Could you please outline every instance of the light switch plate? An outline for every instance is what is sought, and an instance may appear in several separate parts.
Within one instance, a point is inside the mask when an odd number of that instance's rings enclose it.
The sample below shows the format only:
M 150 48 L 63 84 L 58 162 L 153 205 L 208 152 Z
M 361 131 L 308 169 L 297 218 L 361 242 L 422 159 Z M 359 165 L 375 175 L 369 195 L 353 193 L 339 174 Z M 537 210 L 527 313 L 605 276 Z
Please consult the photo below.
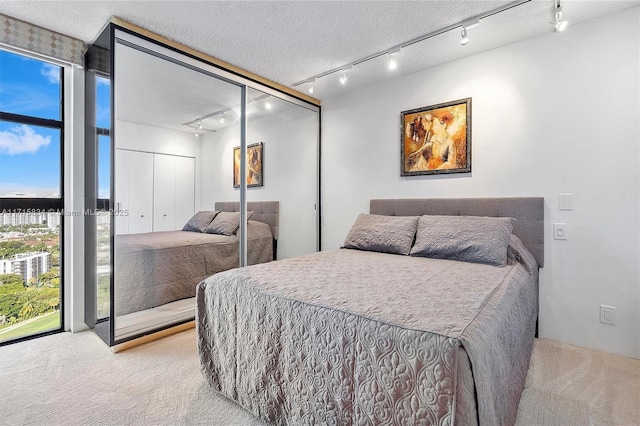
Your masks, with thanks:
M 556 240 L 567 240 L 567 227 L 566 223 L 554 223 L 553 226 L 553 238 Z
M 564 194 L 559 194 L 559 210 L 573 210 L 573 194 L 571 193 L 562 193 Z

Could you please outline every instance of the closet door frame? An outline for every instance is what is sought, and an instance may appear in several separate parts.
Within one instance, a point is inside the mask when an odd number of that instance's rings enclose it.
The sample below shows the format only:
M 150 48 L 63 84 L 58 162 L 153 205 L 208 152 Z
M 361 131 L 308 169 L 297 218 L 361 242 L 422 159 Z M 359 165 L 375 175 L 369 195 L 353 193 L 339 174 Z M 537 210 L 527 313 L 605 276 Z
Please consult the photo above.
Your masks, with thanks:
M 108 38 L 108 51 L 104 57 L 98 53 L 94 59 L 96 63 L 87 65 L 88 72 L 92 72 L 93 65 L 99 72 L 108 73 L 111 83 L 111 183 L 110 206 L 115 207 L 115 188 L 114 175 L 115 149 L 118 135 L 115 130 L 116 104 L 115 97 L 117 78 L 114 74 L 116 60 L 115 55 L 116 45 L 121 44 L 209 75 L 213 77 L 239 87 L 241 91 L 240 119 L 241 149 L 240 169 L 241 183 L 239 190 L 240 210 L 241 217 L 239 233 L 240 247 L 240 266 L 246 266 L 247 247 L 246 204 L 247 197 L 246 176 L 247 117 L 247 94 L 248 88 L 259 90 L 267 94 L 313 111 L 317 114 L 317 133 L 318 164 L 316 165 L 318 178 L 316 193 L 316 217 L 317 249 L 321 250 L 321 202 L 320 198 L 321 124 L 320 103 L 315 99 L 289 88 L 277 84 L 206 55 L 113 17 L 110 22 L 98 38 L 94 46 L 105 51 L 104 40 Z M 100 331 L 96 323 L 96 332 L 110 346 L 116 346 L 141 337 L 150 331 L 117 339 L 115 331 L 114 237 L 117 232 L 115 219 L 113 214 L 110 219 L 110 258 L 111 273 L 110 278 L 110 317 L 101 324 Z M 188 320 L 156 328 L 153 332 L 158 332 L 193 320 Z M 87 286 L 91 286 L 92 282 L 87 282 Z

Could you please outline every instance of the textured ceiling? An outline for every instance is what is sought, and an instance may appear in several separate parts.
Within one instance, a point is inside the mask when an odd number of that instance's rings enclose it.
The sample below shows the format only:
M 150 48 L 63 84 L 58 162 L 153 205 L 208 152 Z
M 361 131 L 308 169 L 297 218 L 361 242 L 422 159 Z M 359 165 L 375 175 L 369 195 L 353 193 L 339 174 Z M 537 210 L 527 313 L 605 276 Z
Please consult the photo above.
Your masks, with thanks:
M 511 1 L 237 1 L 4 1 L 0 2 L 0 12 L 90 42 L 94 40 L 111 16 L 115 16 L 287 86 L 409 40 L 495 9 Z M 459 30 L 454 30 L 404 49 L 399 56 L 399 68 L 391 74 L 384 66 L 384 57 L 353 67 L 349 83 L 342 87 L 338 82 L 339 75 L 328 76 L 318 81 L 314 96 L 323 99 L 401 75 L 410 73 L 499 46 L 553 31 L 549 22 L 552 18 L 553 0 L 534 0 L 482 20 L 479 26 L 468 31 L 472 42 L 461 47 Z M 639 1 L 590 1 L 563 0 L 563 10 L 571 25 L 640 4 Z
M 89 44 L 95 40 L 112 15 L 291 88 L 295 83 L 388 49 L 412 39 L 487 13 L 513 2 L 509 1 L 157 1 L 5 1 L 0 1 L 0 12 L 80 39 Z M 313 96 L 322 100 L 507 44 L 552 32 L 553 0 L 534 0 L 482 19 L 479 26 L 469 30 L 470 44 L 460 46 L 460 29 L 457 28 L 402 49 L 398 57 L 398 68 L 392 72 L 386 68 L 387 56 L 382 56 L 354 66 L 349 72 L 349 80 L 345 86 L 339 83 L 340 72 L 317 80 Z M 169 64 L 138 63 L 120 74 L 119 87 L 133 102 L 124 104 L 117 114 L 128 121 L 184 130 L 183 123 L 224 108 L 235 108 L 231 101 L 233 89 L 222 84 L 208 84 L 195 72 Z M 573 25 L 640 4 L 640 0 L 629 1 L 563 0 L 564 17 Z M 251 106 L 254 118 L 292 106 L 273 100 L 275 107 L 268 111 L 258 103 Z M 204 127 L 213 130 L 223 127 L 216 117 L 202 123 Z M 306 91 L 309 85 L 303 84 L 296 89 Z

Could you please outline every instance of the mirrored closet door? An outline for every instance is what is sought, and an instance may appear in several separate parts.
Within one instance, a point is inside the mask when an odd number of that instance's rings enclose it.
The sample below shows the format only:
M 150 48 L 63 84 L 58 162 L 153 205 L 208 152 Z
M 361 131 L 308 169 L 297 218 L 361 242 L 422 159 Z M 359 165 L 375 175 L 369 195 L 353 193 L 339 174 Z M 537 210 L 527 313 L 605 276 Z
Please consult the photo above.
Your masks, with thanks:
M 319 153 L 319 107 L 200 60 L 111 23 L 87 53 L 87 129 L 86 158 L 87 206 L 96 212 L 86 223 L 86 246 L 87 270 L 85 320 L 111 346 L 166 328 L 194 320 L 195 286 L 203 279 L 223 270 L 309 253 L 319 249 L 318 163 Z M 243 206 L 248 211 L 249 221 L 239 220 Z

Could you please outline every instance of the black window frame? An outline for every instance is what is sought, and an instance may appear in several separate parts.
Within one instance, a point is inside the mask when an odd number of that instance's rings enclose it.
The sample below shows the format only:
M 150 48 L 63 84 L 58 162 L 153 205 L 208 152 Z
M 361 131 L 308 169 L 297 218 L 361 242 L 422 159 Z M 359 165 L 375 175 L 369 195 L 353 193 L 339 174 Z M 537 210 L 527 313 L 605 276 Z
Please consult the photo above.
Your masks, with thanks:
M 60 111 L 59 120 L 42 118 L 13 113 L 5 111 L 0 111 L 0 121 L 50 128 L 59 130 L 60 139 L 59 143 L 60 155 L 59 197 L 53 198 L 38 197 L 34 198 L 24 198 L 0 197 L 0 212 L 6 212 L 30 210 L 56 212 L 61 215 L 59 236 L 60 258 L 60 327 L 58 328 L 11 339 L 0 342 L 0 347 L 45 336 L 59 333 L 65 331 L 65 293 L 64 272 L 65 268 L 64 247 L 64 219 L 65 215 L 64 172 L 65 113 L 65 69 L 63 65 L 55 64 L 60 70 Z M 6 52 L 37 60 L 43 63 L 51 63 L 42 59 L 25 54 L 2 49 Z

